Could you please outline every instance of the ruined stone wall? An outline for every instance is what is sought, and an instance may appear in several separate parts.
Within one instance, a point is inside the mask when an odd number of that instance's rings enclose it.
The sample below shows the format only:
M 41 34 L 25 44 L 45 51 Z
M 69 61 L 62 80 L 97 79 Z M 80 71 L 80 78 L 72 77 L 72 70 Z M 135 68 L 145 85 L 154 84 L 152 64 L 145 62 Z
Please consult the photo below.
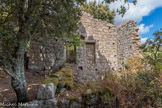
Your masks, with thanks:
M 38 42 L 32 42 L 30 46 L 30 50 L 28 56 L 28 69 L 33 71 L 35 72 L 42 73 L 47 72 L 45 73 L 50 73 L 56 71 L 60 69 L 60 67 L 62 67 L 65 62 L 65 50 L 66 52 L 64 45 L 64 43 L 62 41 L 53 39 L 47 39 L 43 41 L 43 44 Z
M 84 83 L 88 81 L 94 81 L 100 78 L 104 77 L 107 72 L 119 72 L 122 67 L 123 67 L 126 60 L 133 56 L 134 56 L 138 55 L 140 51 L 138 47 L 139 47 L 140 43 L 140 38 L 138 33 L 138 29 L 136 25 L 136 22 L 132 21 L 130 21 L 119 26 L 118 27 L 101 20 L 95 19 L 90 15 L 86 13 L 83 13 L 83 15 L 81 19 L 81 25 L 80 23 L 78 32 L 81 37 L 82 41 L 86 43 L 82 46 L 77 48 L 78 54 L 79 52 L 78 60 L 79 60 L 76 65 L 73 72 L 74 72 L 74 81 L 81 82 L 79 83 Z
M 78 59 L 79 59 L 74 71 L 74 80 L 83 83 L 91 80 L 94 81 L 101 77 L 105 76 L 105 73 L 109 71 L 116 71 L 118 66 L 117 53 L 117 30 L 115 26 L 111 24 L 109 24 L 105 21 L 97 20 L 99 19 L 94 19 L 93 17 L 86 13 L 83 13 L 83 15 L 81 19 L 81 24 L 79 27 L 79 34 L 82 38 L 82 42 L 83 41 L 86 43 L 84 45 L 78 48 L 79 55 Z
M 80 35 L 81 39 L 84 43 L 82 46 L 76 48 L 77 59 L 75 64 L 70 64 L 73 68 L 73 77 L 75 82 L 83 83 L 83 84 L 89 81 L 95 81 L 99 79 L 100 78 L 104 78 L 107 72 L 117 72 L 124 66 L 124 62 L 126 62 L 126 60 L 132 56 L 139 54 L 140 50 L 139 52 L 140 38 L 138 33 L 138 29 L 136 26 L 136 22 L 132 21 L 130 21 L 117 27 L 116 25 L 110 24 L 105 21 L 99 20 L 94 18 L 90 15 L 86 13 L 83 13 L 83 14 L 80 21 L 79 28 L 77 32 Z M 40 72 L 45 72 L 49 73 L 59 69 L 65 62 L 66 58 L 66 50 L 63 42 L 62 42 L 58 40 L 57 41 L 53 39 L 47 39 L 45 45 L 47 46 L 43 46 L 37 42 L 33 42 L 31 45 L 29 60 L 28 67 L 29 69 Z
M 138 55 L 140 50 L 139 51 L 140 42 L 140 38 L 138 32 L 139 28 L 136 26 L 136 22 L 134 21 L 129 21 L 126 23 L 122 24 L 116 28 L 118 29 L 117 31 L 118 35 L 117 36 L 117 46 L 118 50 L 117 48 L 118 54 L 118 61 L 119 71 L 124 65 L 124 64 L 129 57 L 130 59 L 130 57 Z

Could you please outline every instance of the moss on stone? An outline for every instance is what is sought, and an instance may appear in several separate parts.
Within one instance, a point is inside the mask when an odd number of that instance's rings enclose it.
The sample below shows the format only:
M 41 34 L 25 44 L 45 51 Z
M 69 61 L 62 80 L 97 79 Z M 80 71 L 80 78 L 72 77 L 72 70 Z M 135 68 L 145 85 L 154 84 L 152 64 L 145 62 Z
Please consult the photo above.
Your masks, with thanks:
M 71 89 L 72 88 L 74 84 L 73 79 L 72 68 L 70 66 L 66 66 L 64 67 L 59 71 L 55 73 L 48 75 L 50 76 L 43 81 L 44 84 L 49 83 L 54 83 L 56 86 L 61 83 L 61 85 L 65 85 L 63 86 L 69 89 Z M 60 77 L 60 80 L 57 79 Z
M 50 78 L 46 78 L 43 82 L 43 84 L 54 83 L 57 87 L 58 83 L 58 78 L 48 77 Z
M 55 74 L 50 74 L 49 77 L 54 77 L 58 78 L 59 75 Z
M 60 71 L 57 72 L 49 75 L 51 76 L 49 77 L 54 77 L 58 78 L 58 77 L 63 75 L 64 74 Z
M 65 73 L 65 76 L 69 77 L 73 77 L 72 72 L 68 72 L 70 73 Z
M 67 99 L 71 101 L 76 101 L 77 103 L 79 96 L 80 95 L 74 95 L 70 97 Z

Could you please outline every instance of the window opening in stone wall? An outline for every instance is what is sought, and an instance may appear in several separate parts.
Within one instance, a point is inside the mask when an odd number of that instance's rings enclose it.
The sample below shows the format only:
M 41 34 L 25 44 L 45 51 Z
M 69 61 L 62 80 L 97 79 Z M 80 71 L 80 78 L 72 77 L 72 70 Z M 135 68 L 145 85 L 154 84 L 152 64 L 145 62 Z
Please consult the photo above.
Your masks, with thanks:
M 76 63 L 76 46 L 72 45 L 71 46 L 67 46 L 66 49 L 66 58 L 67 56 L 66 61 L 68 63 Z
M 94 64 L 95 62 L 95 57 L 96 59 L 95 52 L 95 43 L 86 43 L 86 57 L 87 61 L 86 59 L 88 65 L 89 64 Z

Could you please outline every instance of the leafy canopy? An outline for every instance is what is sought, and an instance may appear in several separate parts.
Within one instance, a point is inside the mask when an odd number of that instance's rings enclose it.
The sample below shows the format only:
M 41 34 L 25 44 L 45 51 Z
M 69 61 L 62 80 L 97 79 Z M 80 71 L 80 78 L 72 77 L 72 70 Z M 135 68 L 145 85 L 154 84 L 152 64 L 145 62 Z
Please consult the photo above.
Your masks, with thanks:
M 161 65 L 162 67 L 162 27 L 161 29 L 157 31 L 154 33 L 153 32 L 154 38 L 154 40 L 148 39 L 146 41 L 142 46 L 141 48 L 143 48 L 143 50 L 145 53 L 146 58 L 149 60 L 150 64 L 154 65 L 156 68 L 156 66 L 160 66 Z
M 93 16 L 95 16 L 93 17 L 99 19 L 109 22 L 107 23 L 112 23 L 113 24 L 114 23 L 115 11 L 112 11 L 110 10 L 108 5 L 107 4 L 99 3 L 97 5 L 96 1 L 92 2 L 88 2 L 87 4 L 87 2 L 80 6 L 80 8 L 81 10 L 86 12 L 92 15 Z
M 77 24 L 79 20 L 81 15 L 80 11 L 78 7 L 85 0 L 1 0 L 0 3 L 0 57 L 1 63 L 4 63 L 4 61 L 11 63 L 15 57 L 17 50 L 20 45 L 20 42 L 25 42 L 29 43 L 29 41 L 33 40 L 38 41 L 38 39 L 40 39 L 44 40 L 44 38 L 60 38 L 66 41 L 71 40 L 75 40 L 73 41 L 77 40 L 71 36 L 77 29 Z
M 117 13 L 120 15 L 122 15 L 122 17 L 123 17 L 127 10 L 125 6 L 124 5 L 124 4 L 120 6 L 120 9 L 117 9 Z M 138 0 L 124 0 L 125 3 L 134 3 L 132 4 L 136 5 Z M 107 3 L 108 3 L 108 4 L 119 0 L 105 0 L 102 2 Z

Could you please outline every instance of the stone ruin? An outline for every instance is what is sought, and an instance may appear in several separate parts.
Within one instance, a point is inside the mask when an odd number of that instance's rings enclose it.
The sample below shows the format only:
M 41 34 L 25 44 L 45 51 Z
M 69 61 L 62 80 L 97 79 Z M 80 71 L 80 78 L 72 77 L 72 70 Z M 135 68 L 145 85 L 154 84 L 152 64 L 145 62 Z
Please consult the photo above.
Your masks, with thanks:
M 76 57 L 76 62 L 71 65 L 73 68 L 73 77 L 75 82 L 84 83 L 88 81 L 95 81 L 99 78 L 104 78 L 107 72 L 120 72 L 125 63 L 127 59 L 133 56 L 140 54 L 139 46 L 140 44 L 140 38 L 138 32 L 138 27 L 136 26 L 136 22 L 132 21 L 127 21 L 129 22 L 119 25 L 121 26 L 116 26 L 114 25 L 98 19 L 93 18 L 92 16 L 86 13 L 83 13 L 83 14 L 80 21 L 79 28 L 77 32 L 80 36 L 81 41 L 85 42 L 83 43 L 86 43 L 79 47 L 75 47 Z M 59 70 L 66 62 L 67 56 L 67 51 L 65 46 L 63 42 L 59 40 L 49 39 L 46 40 L 46 45 L 44 46 L 37 42 L 32 42 L 31 46 L 30 51 L 27 57 L 28 58 L 27 67 L 27 68 L 36 72 L 49 73 Z

